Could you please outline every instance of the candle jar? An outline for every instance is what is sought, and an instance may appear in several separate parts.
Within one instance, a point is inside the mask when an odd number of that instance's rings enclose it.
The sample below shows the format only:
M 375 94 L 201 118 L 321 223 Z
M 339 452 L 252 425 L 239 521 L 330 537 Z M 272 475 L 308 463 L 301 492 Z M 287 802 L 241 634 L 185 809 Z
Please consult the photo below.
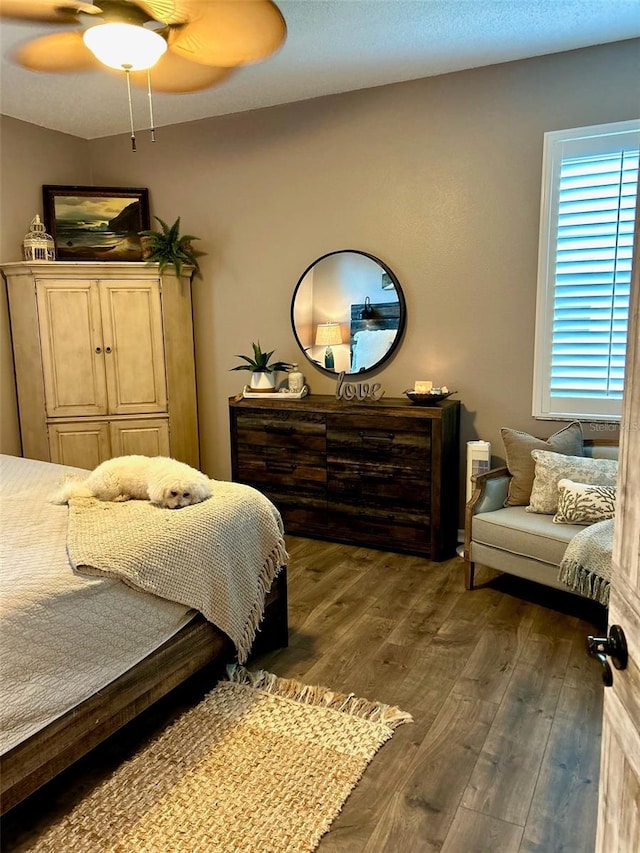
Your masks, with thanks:
M 304 376 L 298 369 L 298 364 L 293 364 L 291 369 L 288 374 L 288 388 L 290 393 L 299 393 L 302 391 L 304 384 Z
M 433 383 L 430 381 L 416 381 L 414 387 L 414 393 L 428 394 L 432 391 Z

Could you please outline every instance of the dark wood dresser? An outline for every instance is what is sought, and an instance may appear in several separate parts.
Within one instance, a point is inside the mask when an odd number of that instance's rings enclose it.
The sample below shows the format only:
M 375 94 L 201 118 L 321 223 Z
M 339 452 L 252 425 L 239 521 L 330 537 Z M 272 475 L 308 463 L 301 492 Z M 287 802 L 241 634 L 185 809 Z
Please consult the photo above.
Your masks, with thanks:
M 403 399 L 388 399 L 367 403 L 338 401 L 333 396 L 311 395 L 301 400 L 287 400 L 283 394 L 283 400 L 230 398 L 232 480 L 253 486 L 268 496 L 281 512 L 287 533 L 417 554 L 439 561 L 455 555 L 458 525 L 459 441 L 459 401 L 446 400 L 431 407 L 417 406 Z

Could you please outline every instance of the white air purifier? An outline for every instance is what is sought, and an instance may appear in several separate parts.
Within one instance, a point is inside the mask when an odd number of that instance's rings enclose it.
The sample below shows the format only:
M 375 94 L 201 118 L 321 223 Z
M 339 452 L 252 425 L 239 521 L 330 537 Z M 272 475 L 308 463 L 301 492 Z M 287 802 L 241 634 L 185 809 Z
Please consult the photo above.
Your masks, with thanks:
M 467 474 L 466 501 L 469 501 L 473 491 L 473 486 L 472 477 L 489 470 L 491 466 L 491 446 L 490 442 L 479 440 L 467 442 Z

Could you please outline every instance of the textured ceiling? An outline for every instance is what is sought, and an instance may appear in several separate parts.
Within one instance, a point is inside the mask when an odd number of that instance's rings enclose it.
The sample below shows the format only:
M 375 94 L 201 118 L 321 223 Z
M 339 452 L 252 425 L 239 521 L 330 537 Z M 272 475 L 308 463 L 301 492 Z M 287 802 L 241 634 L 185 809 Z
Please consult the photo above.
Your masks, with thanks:
M 640 0 L 276 0 L 288 25 L 288 39 L 278 54 L 263 63 L 240 69 L 228 82 L 199 94 L 154 95 L 155 124 L 161 126 L 450 72 L 640 36 Z M 11 52 L 19 43 L 56 30 L 39 25 L 2 22 L 0 29 L 0 48 L 2 55 L 0 105 L 3 114 L 88 139 L 129 131 L 125 81 L 117 73 L 97 71 L 81 74 L 39 74 L 19 68 L 10 61 Z M 143 127 L 146 119 L 146 93 L 136 90 L 134 107 Z

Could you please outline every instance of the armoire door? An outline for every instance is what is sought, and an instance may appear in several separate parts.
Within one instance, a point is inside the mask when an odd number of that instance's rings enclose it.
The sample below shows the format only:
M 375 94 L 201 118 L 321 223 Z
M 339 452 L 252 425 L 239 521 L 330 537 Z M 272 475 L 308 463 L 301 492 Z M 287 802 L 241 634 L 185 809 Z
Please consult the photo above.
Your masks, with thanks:
M 51 280 L 38 282 L 36 286 L 39 330 L 41 343 L 46 409 L 47 417 L 83 415 L 92 416 L 106 414 L 108 410 L 102 332 L 100 298 L 96 281 Z
M 111 446 L 109 432 L 109 425 L 107 421 L 88 421 L 80 420 L 72 423 L 63 423 L 49 424 L 48 428 L 50 457 L 50 461 L 54 463 L 92 470 L 99 464 L 111 456 Z
M 167 396 L 161 301 L 159 281 L 148 281 L 102 280 L 100 284 L 104 346 L 104 357 L 110 414 L 141 414 L 167 411 Z
M 112 421 L 79 420 L 72 422 L 50 422 L 48 426 L 50 454 L 50 458 L 52 462 L 91 470 L 104 461 L 112 457 L 128 455 L 170 456 L 169 424 L 166 418 L 121 419 Z
M 125 420 L 112 421 L 110 425 L 111 456 L 137 455 L 154 456 L 170 456 L 169 424 L 167 419 L 151 418 L 147 419 Z

